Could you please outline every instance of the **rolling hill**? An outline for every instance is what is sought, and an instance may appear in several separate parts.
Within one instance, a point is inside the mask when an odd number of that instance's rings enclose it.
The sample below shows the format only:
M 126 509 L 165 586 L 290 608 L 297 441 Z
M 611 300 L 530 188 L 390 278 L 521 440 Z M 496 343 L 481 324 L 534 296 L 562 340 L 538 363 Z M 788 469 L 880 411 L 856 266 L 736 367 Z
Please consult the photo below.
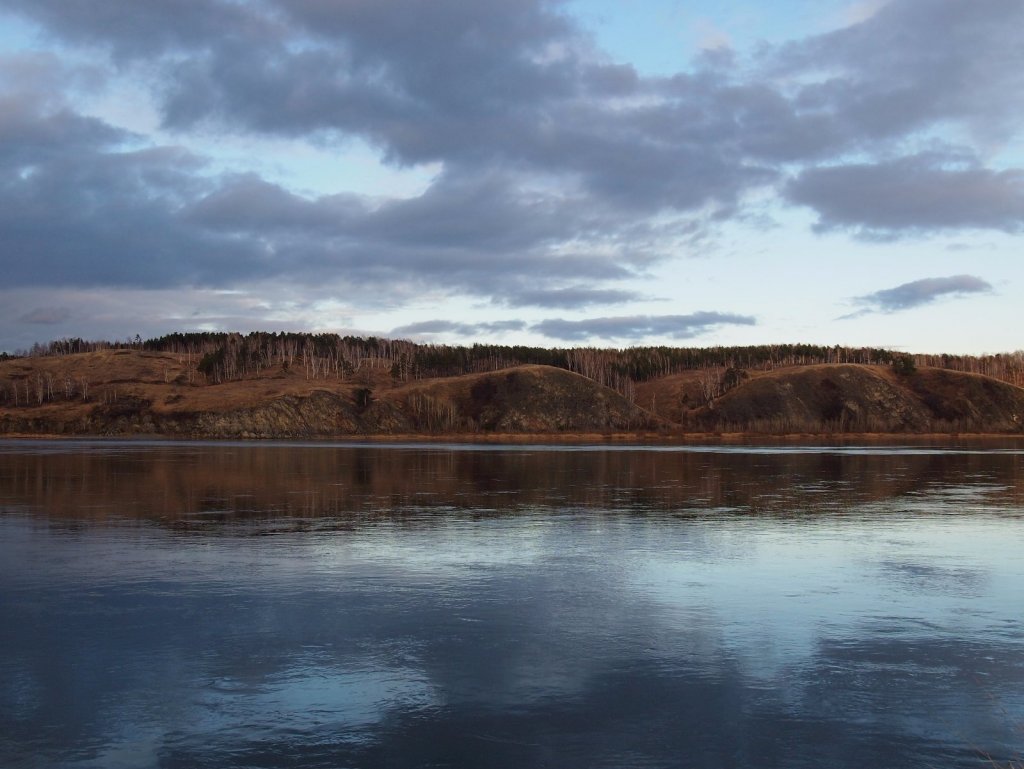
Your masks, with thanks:
M 150 435 L 213 438 L 314 438 L 391 435 L 658 434 L 668 436 L 698 433 L 817 434 L 846 433 L 983 433 L 1024 434 L 1024 389 L 984 376 L 925 367 L 901 376 L 888 366 L 825 364 L 786 367 L 767 372 L 703 369 L 638 382 L 633 400 L 589 378 L 552 366 L 526 365 L 479 373 L 402 382 L 386 369 L 369 366 L 347 375 L 311 377 L 308 372 L 273 366 L 249 377 L 209 384 L 193 363 L 179 354 L 120 349 L 75 354 L 16 358 L 0 362 L 0 433 L 8 435 Z

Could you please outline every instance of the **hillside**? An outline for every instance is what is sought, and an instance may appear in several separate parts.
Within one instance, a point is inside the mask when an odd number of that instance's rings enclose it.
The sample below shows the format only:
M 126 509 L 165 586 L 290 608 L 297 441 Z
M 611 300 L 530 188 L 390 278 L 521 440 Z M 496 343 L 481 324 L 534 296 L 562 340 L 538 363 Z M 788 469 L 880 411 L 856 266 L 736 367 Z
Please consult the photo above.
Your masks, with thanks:
M 181 437 L 316 437 L 400 434 L 479 433 L 625 432 L 669 427 L 613 391 L 577 374 L 546 366 L 523 366 L 500 371 L 402 383 L 394 381 L 388 372 L 370 367 L 346 379 L 307 379 L 303 372 L 276 369 L 251 378 L 210 385 L 177 355 L 126 350 L 108 350 L 63 356 L 21 358 L 0 362 L 0 434 L 116 435 L 163 435 Z
M 1024 420 L 1024 389 L 983 376 L 935 369 L 922 369 L 903 377 L 886 367 L 846 364 L 842 365 L 817 365 L 757 374 L 708 404 L 683 416 L 684 425 L 706 430 L 773 433 L 814 432 L 861 432 L 870 433 L 974 432 L 1021 433 Z
M 66 355 L 24 357 L 0 361 L 0 434 L 151 435 L 214 438 L 302 438 L 385 435 L 630 433 L 655 432 L 668 436 L 692 433 L 918 433 L 941 432 L 1024 434 L 1024 389 L 981 375 L 927 368 L 900 375 L 887 365 L 815 364 L 761 372 L 709 367 L 636 382 L 633 400 L 582 375 L 551 366 L 525 365 L 474 374 L 403 381 L 391 370 L 368 363 L 353 372 L 317 372 L 273 365 L 245 377 L 214 384 L 198 370 L 195 361 L 176 353 L 113 349 Z

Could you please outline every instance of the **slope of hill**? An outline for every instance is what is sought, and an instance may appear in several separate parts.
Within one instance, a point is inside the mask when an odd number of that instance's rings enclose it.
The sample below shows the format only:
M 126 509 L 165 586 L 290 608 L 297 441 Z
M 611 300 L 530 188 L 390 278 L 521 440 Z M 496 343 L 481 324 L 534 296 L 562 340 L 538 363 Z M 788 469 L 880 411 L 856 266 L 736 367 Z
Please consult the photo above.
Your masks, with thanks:
M 710 430 L 776 433 L 809 432 L 867 432 L 871 433 L 930 432 L 1020 432 L 1024 426 L 1024 389 L 983 376 L 936 369 L 922 369 L 908 376 L 898 376 L 888 367 L 843 364 L 809 366 L 764 373 L 751 377 L 709 404 L 683 414 L 683 424 Z
M 174 354 L 117 350 L 56 357 L 24 358 L 0 362 L 0 434 L 116 435 L 148 434 L 186 437 L 312 437 L 414 433 L 478 433 L 621 432 L 668 427 L 614 391 L 577 374 L 546 366 L 525 366 L 494 372 L 396 384 L 387 372 L 369 369 L 347 381 L 335 379 L 306 379 L 302 373 L 273 370 L 253 378 L 213 385 L 190 383 L 189 365 Z
M 453 431 L 474 432 L 479 430 L 502 433 L 591 432 L 646 430 L 668 427 L 667 423 L 652 416 L 614 391 L 580 375 L 550 366 L 528 365 L 486 374 L 464 376 L 413 383 L 385 395 L 383 399 L 409 418 L 414 431 Z
M 768 372 L 704 369 L 655 379 L 636 385 L 636 403 L 584 376 L 548 366 L 526 365 L 486 373 L 400 382 L 388 370 L 368 366 L 347 377 L 306 378 L 308 373 L 274 366 L 242 379 L 210 385 L 192 362 L 176 354 L 130 350 L 105 350 L 72 355 L 20 358 L 0 362 L 0 434 L 121 435 L 163 435 L 179 437 L 322 437 L 403 434 L 621 433 L 655 431 L 668 435 L 701 432 L 747 432 L 768 434 L 858 432 L 887 433 L 962 432 L 1024 434 L 1024 389 L 982 376 L 932 368 L 897 376 L 890 367 L 844 364 L 795 366 Z

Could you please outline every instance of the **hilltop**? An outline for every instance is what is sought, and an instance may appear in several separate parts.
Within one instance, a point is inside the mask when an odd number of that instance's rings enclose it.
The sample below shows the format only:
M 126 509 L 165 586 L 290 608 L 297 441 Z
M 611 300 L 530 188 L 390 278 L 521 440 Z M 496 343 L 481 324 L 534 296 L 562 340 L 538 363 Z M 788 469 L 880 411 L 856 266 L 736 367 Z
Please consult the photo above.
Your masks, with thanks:
M 491 370 L 445 376 L 413 377 L 382 357 L 366 357 L 349 364 L 271 362 L 228 376 L 216 370 L 217 355 L 130 349 L 101 349 L 89 352 L 19 357 L 0 361 L 0 433 L 10 435 L 154 435 L 205 438 L 321 438 L 351 436 L 424 435 L 656 434 L 668 437 L 696 433 L 821 434 L 844 433 L 1024 433 L 1024 388 L 991 377 L 927 366 L 836 363 L 779 366 L 766 370 L 712 366 L 643 378 L 610 377 L 607 369 L 595 369 L 595 377 L 543 364 L 503 365 L 496 359 Z

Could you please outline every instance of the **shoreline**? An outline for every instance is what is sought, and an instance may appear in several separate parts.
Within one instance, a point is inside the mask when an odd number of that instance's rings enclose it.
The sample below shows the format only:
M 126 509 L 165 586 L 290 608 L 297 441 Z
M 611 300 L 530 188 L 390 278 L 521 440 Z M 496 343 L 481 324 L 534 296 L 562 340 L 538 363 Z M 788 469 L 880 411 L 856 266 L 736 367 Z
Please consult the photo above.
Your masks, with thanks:
M 566 445 L 667 446 L 746 444 L 762 440 L 792 445 L 851 444 L 933 443 L 940 441 L 1006 441 L 1024 444 L 1024 433 L 808 433 L 705 432 L 665 434 L 651 432 L 631 433 L 582 433 L 433 433 L 349 434 L 306 436 L 195 436 L 139 433 L 122 435 L 94 434 L 20 433 L 0 434 L 0 441 L 42 442 L 46 441 L 127 443 L 136 442 L 167 442 L 250 443 L 254 444 L 279 443 L 327 444 L 340 442 L 373 445 L 420 443 L 435 444 L 506 445 Z

